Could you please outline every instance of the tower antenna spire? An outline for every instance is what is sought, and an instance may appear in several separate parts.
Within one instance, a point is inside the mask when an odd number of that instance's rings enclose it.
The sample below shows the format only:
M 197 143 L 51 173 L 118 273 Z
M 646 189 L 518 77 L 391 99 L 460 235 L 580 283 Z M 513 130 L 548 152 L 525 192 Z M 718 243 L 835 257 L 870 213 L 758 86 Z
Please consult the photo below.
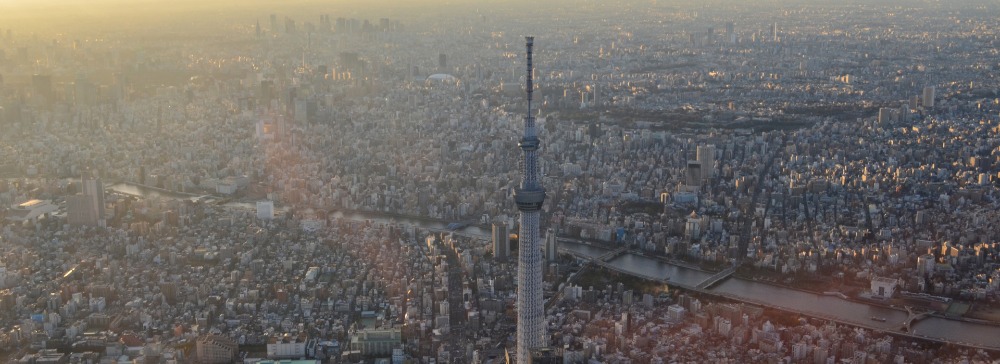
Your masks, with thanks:
M 526 84 L 527 116 L 531 116 L 531 106 L 533 98 L 533 65 L 532 61 L 533 51 L 533 37 L 529 35 L 526 39 L 526 67 L 527 71 Z

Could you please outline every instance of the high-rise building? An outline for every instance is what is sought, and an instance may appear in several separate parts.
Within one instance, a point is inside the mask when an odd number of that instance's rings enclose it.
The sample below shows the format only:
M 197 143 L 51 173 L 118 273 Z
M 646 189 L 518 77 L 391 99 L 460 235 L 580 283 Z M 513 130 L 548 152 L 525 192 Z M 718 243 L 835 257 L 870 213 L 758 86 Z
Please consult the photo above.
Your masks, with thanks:
M 935 86 L 926 86 L 923 90 L 922 99 L 922 103 L 925 108 L 933 108 L 935 104 Z
M 691 160 L 693 161 L 688 161 L 686 172 L 686 185 L 690 187 L 697 187 L 701 186 L 702 176 L 702 163 L 696 160 Z
M 82 194 L 67 197 L 67 221 L 70 225 L 79 226 L 83 225 L 105 227 L 105 209 L 104 190 L 101 180 L 86 173 L 82 180 Z
M 231 363 L 237 357 L 238 349 L 238 344 L 233 340 L 227 337 L 216 335 L 208 335 L 197 338 L 196 345 L 196 349 L 197 363 L 216 364 Z
M 68 196 L 66 200 L 67 204 L 67 223 L 73 226 L 96 226 L 97 222 L 97 219 L 90 207 L 88 196 L 79 193 L 78 195 Z
M 506 224 L 499 222 L 494 222 L 492 225 L 492 242 L 494 258 L 501 260 L 506 259 L 510 256 L 509 241 L 509 235 Z
M 931 254 L 925 254 L 917 257 L 917 275 L 921 277 L 925 277 L 933 274 L 936 262 L 935 260 L 935 256 Z
M 700 162 L 702 173 L 702 179 L 710 179 L 715 177 L 715 145 L 705 145 L 696 147 L 696 159 Z
M 558 256 L 558 243 L 556 239 L 557 235 L 554 228 L 548 228 L 545 239 L 545 260 L 548 262 L 552 262 L 557 260 Z
M 104 227 L 105 225 L 105 202 L 103 185 L 101 179 L 92 175 L 85 175 L 83 178 L 83 194 L 88 196 L 90 208 L 97 220 L 97 226 Z
M 596 84 L 591 88 L 593 91 L 593 99 L 591 105 L 594 106 L 600 106 L 600 95 L 599 90 L 597 85 Z
M 537 134 L 535 120 L 531 108 L 533 85 L 533 72 L 532 59 L 533 37 L 525 37 L 526 43 L 526 91 L 527 111 L 524 121 L 524 132 L 519 144 L 523 154 L 522 177 L 519 187 L 515 189 L 514 199 L 520 212 L 518 265 L 517 319 L 516 341 L 517 347 L 516 362 L 521 364 L 530 363 L 532 349 L 546 346 L 543 341 L 544 329 L 544 310 L 542 298 L 542 267 L 540 243 L 540 213 L 545 197 L 545 191 L 540 182 L 537 155 L 540 143 Z
M 685 225 L 685 237 L 689 240 L 696 240 L 700 238 L 701 234 L 701 218 L 693 211 L 689 216 Z
M 888 122 L 889 122 L 891 115 L 891 109 L 886 107 L 881 107 L 883 108 L 879 108 L 878 114 L 877 121 L 878 124 L 883 125 Z

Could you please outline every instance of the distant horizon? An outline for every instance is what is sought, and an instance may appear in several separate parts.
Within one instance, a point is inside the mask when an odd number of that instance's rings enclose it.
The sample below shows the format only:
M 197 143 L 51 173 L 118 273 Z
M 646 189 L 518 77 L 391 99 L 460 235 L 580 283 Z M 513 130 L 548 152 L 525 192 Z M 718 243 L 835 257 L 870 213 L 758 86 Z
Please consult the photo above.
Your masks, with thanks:
M 265 25 L 270 14 L 299 19 L 325 13 L 334 17 L 363 18 L 388 17 L 397 19 L 430 16 L 457 9 L 473 9 L 482 4 L 501 8 L 531 5 L 537 10 L 535 3 L 528 0 L 455 0 L 414 2 L 399 0 L 291 0 L 278 3 L 266 0 L 223 0 L 219 1 L 177 0 L 169 3 L 155 0 L 0 0 L 0 31 L 12 30 L 14 34 L 65 35 L 84 38 L 122 32 L 136 31 L 136 35 L 148 32 L 196 32 L 199 26 L 216 22 L 228 24 L 259 21 Z M 547 3 L 552 6 L 561 6 L 565 1 Z M 587 0 L 582 2 L 597 3 L 597 0 Z M 650 0 L 636 0 L 642 2 Z
M 394 0 L 291 0 L 278 3 L 266 0 L 200 0 L 177 0 L 170 3 L 154 0 L 0 0 L 0 31 L 12 30 L 16 35 L 33 34 L 47 37 L 51 35 L 84 38 L 120 35 L 140 36 L 151 31 L 197 34 L 214 23 L 232 24 L 248 24 L 259 20 L 263 25 L 269 13 L 305 21 L 319 14 L 327 14 L 334 17 L 414 19 L 426 18 L 444 20 L 449 18 L 444 14 L 499 11 L 533 18 L 553 9 L 565 9 L 576 12 L 583 11 L 599 16 L 604 13 L 601 9 L 616 7 L 636 12 L 654 9 L 711 13 L 717 11 L 736 12 L 752 9 L 792 10 L 796 7 L 806 7 L 899 6 L 909 8 L 974 12 L 973 16 L 991 16 L 1000 10 L 1000 3 L 983 0 L 958 0 L 945 2 L 934 0 L 848 0 L 843 2 L 824 0 L 774 0 L 734 3 L 723 0 L 626 0 L 610 1 L 588 0 L 554 0 L 541 3 L 529 0 L 424 0 L 416 1 Z
M 301 8 L 315 8 L 320 2 L 309 0 L 293 0 L 278 4 L 260 0 L 236 1 L 229 0 L 219 1 L 176 0 L 169 3 L 153 0 L 60 0 L 20 1 L 0 0 L 0 30 L 13 29 L 14 33 L 37 32 L 58 34 L 67 32 L 96 33 L 114 32 L 122 30 L 145 29 L 162 26 L 169 26 L 175 23 L 196 22 L 198 16 L 207 15 L 221 21 L 228 21 L 235 17 L 264 20 L 264 16 L 269 12 L 301 12 Z M 343 11 L 342 7 L 353 7 L 362 2 L 357 0 L 337 0 L 325 3 L 329 8 Z M 369 8 L 377 9 L 368 3 Z

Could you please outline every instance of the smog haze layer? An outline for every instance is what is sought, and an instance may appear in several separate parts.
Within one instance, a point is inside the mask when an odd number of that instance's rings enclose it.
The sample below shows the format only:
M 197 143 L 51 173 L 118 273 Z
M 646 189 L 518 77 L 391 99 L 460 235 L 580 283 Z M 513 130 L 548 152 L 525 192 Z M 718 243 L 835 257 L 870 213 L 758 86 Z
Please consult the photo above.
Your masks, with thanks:
M 318 12 L 337 14 L 341 16 L 388 16 L 398 19 L 428 19 L 434 22 L 446 21 L 451 17 L 470 13 L 490 13 L 501 12 L 513 17 L 512 21 L 534 19 L 541 14 L 551 14 L 551 20 L 582 21 L 595 16 L 606 18 L 609 14 L 671 10 L 684 11 L 704 11 L 725 10 L 741 12 L 751 9 L 771 10 L 792 7 L 815 7 L 830 8 L 860 6 L 906 6 L 930 10 L 951 11 L 971 10 L 963 14 L 972 17 L 995 13 L 1000 5 L 995 2 L 978 0 L 934 1 L 853 0 L 847 1 L 754 1 L 735 4 L 725 1 L 673 1 L 651 0 L 627 1 L 550 1 L 543 4 L 522 0 L 507 1 L 429 0 L 410 1 L 404 0 L 336 0 L 332 1 L 298 0 L 276 2 L 263 0 L 235 1 L 231 0 L 211 1 L 183 0 L 171 1 L 141 0 L 2 0 L 0 4 L 0 29 L 15 28 L 19 33 L 56 34 L 72 34 L 77 37 L 114 35 L 115 38 L 150 35 L 205 34 L 237 23 L 242 24 L 248 19 L 263 19 L 267 14 L 278 11 L 287 16 L 309 16 Z
M 263 18 L 270 12 L 279 11 L 289 16 L 304 16 L 318 12 L 355 16 L 364 16 L 376 14 L 393 16 L 410 15 L 433 15 L 454 7 L 456 2 L 444 1 L 422 1 L 416 2 L 383 0 L 371 1 L 349 0 L 326 1 L 302 0 L 283 1 L 279 3 L 261 0 L 239 1 L 209 1 L 181 0 L 168 2 L 151 0 L 46 0 L 40 1 L 6 0 L 0 2 L 0 28 L 14 28 L 23 33 L 55 34 L 72 33 L 76 36 L 89 34 L 98 35 L 114 34 L 126 37 L 130 35 L 173 33 L 198 33 L 214 29 L 235 22 L 245 22 L 247 18 Z M 496 0 L 463 4 L 473 6 L 484 6 L 497 5 Z

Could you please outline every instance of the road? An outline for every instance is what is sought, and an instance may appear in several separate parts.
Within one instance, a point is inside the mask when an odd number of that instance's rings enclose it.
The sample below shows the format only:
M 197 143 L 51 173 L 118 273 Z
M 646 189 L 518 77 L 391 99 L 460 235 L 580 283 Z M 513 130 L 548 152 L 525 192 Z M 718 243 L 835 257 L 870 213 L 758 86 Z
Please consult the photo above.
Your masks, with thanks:
M 455 251 L 445 247 L 443 250 L 447 260 L 448 266 L 448 291 L 447 300 L 449 304 L 450 331 L 443 345 L 451 354 L 451 359 L 450 363 L 461 364 L 468 363 L 470 358 L 466 358 L 466 347 L 472 336 L 474 330 L 469 330 L 467 323 L 467 315 L 464 307 L 463 284 L 466 278 L 465 272 L 459 263 L 458 257 Z

